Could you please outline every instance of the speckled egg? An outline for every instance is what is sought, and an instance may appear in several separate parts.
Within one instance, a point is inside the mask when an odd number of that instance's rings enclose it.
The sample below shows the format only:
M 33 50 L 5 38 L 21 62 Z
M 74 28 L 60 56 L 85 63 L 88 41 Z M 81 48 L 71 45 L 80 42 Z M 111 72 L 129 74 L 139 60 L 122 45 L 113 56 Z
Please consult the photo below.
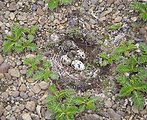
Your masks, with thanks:
M 74 62 L 73 60 L 71 64 L 72 66 L 75 70 L 81 71 L 85 69 L 85 65 L 79 60 L 74 60 Z
M 71 59 L 66 55 L 64 55 L 61 57 L 61 61 L 63 65 L 70 65 L 71 63 Z
M 83 51 L 79 49 L 78 51 L 77 49 L 76 59 L 83 60 L 87 59 L 86 58 L 86 54 L 83 52 L 85 51 Z

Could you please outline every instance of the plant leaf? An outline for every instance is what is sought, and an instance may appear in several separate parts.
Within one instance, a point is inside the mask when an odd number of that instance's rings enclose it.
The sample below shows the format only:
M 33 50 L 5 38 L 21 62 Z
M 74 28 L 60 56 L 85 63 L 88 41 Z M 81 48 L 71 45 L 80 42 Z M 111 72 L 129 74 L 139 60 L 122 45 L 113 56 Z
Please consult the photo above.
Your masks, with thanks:
M 73 1 L 71 0 L 60 0 L 60 4 L 63 5 L 61 4 L 67 5 L 71 3 Z
M 140 92 L 134 91 L 133 93 L 132 100 L 134 104 L 134 106 L 141 110 L 144 108 L 144 104 L 145 102 L 144 98 Z
M 57 0 L 49 0 L 48 2 L 48 6 L 50 10 L 53 10 L 58 7 L 59 3 L 59 1 Z
M 73 98 L 73 102 L 77 105 L 79 105 L 85 103 L 85 99 L 83 97 L 77 96 Z
M 122 87 L 120 91 L 120 96 L 123 97 L 131 95 L 131 94 L 134 90 L 134 89 L 131 85 L 127 85 L 127 86 Z
M 33 75 L 34 80 L 43 80 L 44 76 L 44 72 L 42 71 L 37 71 L 36 74 Z
M 5 52 L 11 52 L 13 49 L 13 47 L 15 43 L 10 41 L 4 41 L 3 46 L 4 53 Z
M 59 76 L 56 72 L 52 71 L 50 73 L 50 78 L 53 80 L 59 80 Z
M 116 79 L 119 83 L 120 85 L 124 86 L 128 84 L 129 83 L 129 79 L 125 76 L 124 75 L 120 75 L 116 77 Z

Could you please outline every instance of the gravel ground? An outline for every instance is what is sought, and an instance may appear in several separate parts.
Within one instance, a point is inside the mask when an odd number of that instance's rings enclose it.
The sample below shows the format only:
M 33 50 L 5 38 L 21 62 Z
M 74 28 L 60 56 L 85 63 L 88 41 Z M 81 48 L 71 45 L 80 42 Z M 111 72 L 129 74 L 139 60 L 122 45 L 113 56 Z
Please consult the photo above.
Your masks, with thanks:
M 115 74 L 113 66 L 106 68 L 102 68 L 97 64 L 98 58 L 98 54 L 102 51 L 111 51 L 113 47 L 118 45 L 120 41 L 125 40 L 132 39 L 136 41 L 142 41 L 147 42 L 147 23 L 142 24 L 138 18 L 138 14 L 129 7 L 132 0 L 74 0 L 72 4 L 65 6 L 61 6 L 54 11 L 50 11 L 45 1 L 41 0 L 1 0 L 0 3 L 0 120 L 49 120 L 53 119 L 50 112 L 47 109 L 45 105 L 45 99 L 48 95 L 48 83 L 44 81 L 34 81 L 30 78 L 25 77 L 27 68 L 23 63 L 24 58 L 40 53 L 52 62 L 53 70 L 57 71 L 60 76 L 59 84 L 62 87 L 67 87 L 74 88 L 78 93 L 89 92 L 94 95 L 100 97 L 101 101 L 97 103 L 98 110 L 94 113 L 90 111 L 81 115 L 75 119 L 80 120 L 147 120 L 147 105 L 143 111 L 139 111 L 134 107 L 133 107 L 130 99 L 117 99 L 119 88 L 114 79 L 114 74 Z M 13 23 L 18 23 L 22 26 L 29 27 L 36 24 L 39 28 L 35 41 L 39 47 L 37 52 L 24 52 L 20 54 L 12 53 L 4 54 L 1 48 L 5 36 L 10 33 L 10 29 Z M 86 58 L 82 58 L 81 68 L 76 68 L 75 64 L 71 66 L 67 63 L 63 63 L 61 58 L 66 54 L 71 55 L 71 51 L 68 50 L 72 47 L 76 47 L 72 50 L 77 50 L 82 51 Z M 122 27 L 118 30 L 111 32 L 108 31 L 110 25 L 115 23 L 121 23 Z M 76 30 L 76 34 L 72 35 L 72 30 Z M 78 56 L 74 56 L 73 61 L 78 59 Z

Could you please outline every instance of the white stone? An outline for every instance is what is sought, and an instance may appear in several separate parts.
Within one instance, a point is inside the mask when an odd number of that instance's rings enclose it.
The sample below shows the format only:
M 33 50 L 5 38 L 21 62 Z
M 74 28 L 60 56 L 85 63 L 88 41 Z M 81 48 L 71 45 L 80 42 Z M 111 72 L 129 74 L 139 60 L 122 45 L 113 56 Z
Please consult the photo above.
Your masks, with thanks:
M 28 113 L 26 113 L 22 115 L 22 119 L 25 120 L 32 120 L 30 114 Z
M 85 69 L 85 65 L 80 61 L 78 60 L 74 60 L 74 62 L 73 60 L 71 64 L 75 70 L 81 71 Z
M 64 55 L 61 57 L 61 61 L 63 65 L 70 65 L 71 63 L 71 59 L 66 55 Z
M 39 105 L 37 105 L 36 109 L 37 113 L 41 119 L 41 106 Z
M 18 68 L 11 68 L 13 69 L 9 69 L 9 71 L 7 72 L 9 72 L 11 76 L 16 77 L 20 77 L 20 73 Z
M 25 58 L 34 58 L 36 56 L 33 54 L 29 54 L 25 56 L 27 57 Z
M 60 41 L 58 35 L 56 33 L 52 33 L 54 34 L 51 34 L 50 38 L 52 43 L 58 43 Z
M 12 21 L 15 17 L 15 15 L 12 11 L 10 14 L 10 18 Z
M 45 81 L 41 81 L 39 84 L 39 85 L 42 90 L 46 90 L 47 89 L 49 84 L 46 82 Z

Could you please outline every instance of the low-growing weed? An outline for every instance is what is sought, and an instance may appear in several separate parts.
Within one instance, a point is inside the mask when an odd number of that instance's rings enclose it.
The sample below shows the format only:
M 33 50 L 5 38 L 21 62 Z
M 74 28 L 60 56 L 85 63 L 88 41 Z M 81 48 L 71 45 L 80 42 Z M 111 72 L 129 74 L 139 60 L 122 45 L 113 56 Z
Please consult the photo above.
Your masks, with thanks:
M 147 2 L 142 3 L 140 2 L 135 1 L 135 2 L 132 3 L 131 6 L 133 9 L 139 12 L 139 16 L 142 20 L 147 21 Z
M 54 10 L 55 9 L 59 6 L 62 5 L 66 5 L 71 3 L 73 1 L 71 0 L 48 0 L 48 6 L 50 10 Z
M 128 96 L 132 98 L 132 101 L 134 105 L 135 106 L 139 109 L 143 109 L 144 107 L 145 100 L 143 96 L 143 93 L 147 92 L 147 80 L 146 82 L 147 76 L 147 67 L 146 69 L 147 61 L 147 46 L 145 43 L 141 43 L 138 48 L 134 43 L 130 42 L 120 45 L 120 46 L 114 50 L 110 57 L 105 54 L 104 56 L 102 53 L 101 57 L 105 60 L 104 62 L 108 64 L 111 64 L 115 62 L 118 62 L 116 69 L 117 73 L 116 81 L 117 79 L 117 81 L 122 87 L 119 94 L 121 98 L 122 97 L 128 97 Z M 128 52 L 130 54 L 127 56 L 125 56 L 124 52 Z M 137 53 L 137 48 L 140 51 L 138 52 Z M 124 59 L 119 59 L 122 57 Z M 106 65 L 105 63 L 104 65 Z
M 57 89 L 54 85 L 50 85 L 49 88 L 49 89 L 52 94 L 53 95 L 50 95 L 47 99 L 47 105 L 48 109 L 52 112 L 52 114 L 55 118 L 57 120 L 74 120 L 75 115 L 80 113 L 84 111 L 89 109 L 91 110 L 95 110 L 96 106 L 95 108 L 95 103 L 97 99 L 93 97 L 87 96 L 82 96 L 84 97 L 77 96 L 75 95 L 75 91 L 73 90 L 68 89 L 64 89 L 59 91 Z
M 114 24 L 109 27 L 109 31 L 114 31 L 120 29 L 122 25 L 122 23 L 116 23 Z
M 37 45 L 33 42 L 34 40 L 34 36 L 37 31 L 38 28 L 35 26 L 34 26 L 30 28 L 24 28 L 19 26 L 15 24 L 12 27 L 11 31 L 11 35 L 6 36 L 5 41 L 3 43 L 3 51 L 5 52 L 9 52 L 14 51 L 18 53 L 22 52 L 26 49 L 27 50 L 34 51 L 37 47 Z
M 29 77 L 33 77 L 35 81 L 36 80 L 48 80 L 48 78 L 54 79 L 52 80 L 58 79 L 58 74 L 55 72 L 51 70 L 51 66 L 50 62 L 46 60 L 42 60 L 42 57 L 39 55 L 35 56 L 37 57 L 31 58 L 27 58 L 24 60 L 24 64 L 28 66 L 29 68 L 27 72 L 27 76 Z
M 115 49 L 113 49 L 115 50 L 111 52 L 113 53 L 108 54 L 104 52 L 100 54 L 100 57 L 102 60 L 100 64 L 102 66 L 106 66 L 118 61 L 122 58 L 124 53 L 130 51 L 137 49 L 136 45 L 134 44 L 132 43 L 134 42 L 128 41 L 130 42 L 125 42 L 120 44 L 120 46 Z

